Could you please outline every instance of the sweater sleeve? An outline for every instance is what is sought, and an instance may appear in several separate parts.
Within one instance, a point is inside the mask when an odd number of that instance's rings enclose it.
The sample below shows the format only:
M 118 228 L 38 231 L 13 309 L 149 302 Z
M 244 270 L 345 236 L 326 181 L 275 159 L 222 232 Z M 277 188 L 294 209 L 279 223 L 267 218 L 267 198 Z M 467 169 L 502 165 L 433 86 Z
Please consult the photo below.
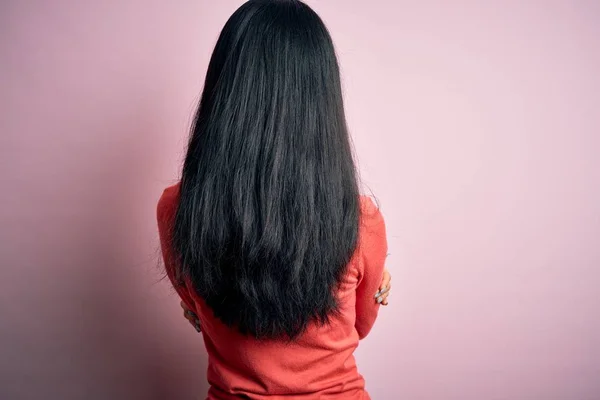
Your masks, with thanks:
M 362 217 L 361 221 L 358 264 L 359 268 L 359 279 L 356 291 L 356 318 L 355 327 L 361 340 L 367 336 L 374 324 L 377 317 L 380 305 L 376 302 L 375 295 L 378 291 L 382 280 L 387 252 L 387 243 L 385 225 L 382 214 L 370 198 L 364 196 L 361 200 Z
M 177 263 L 172 244 L 172 234 L 179 195 L 179 184 L 168 188 L 164 191 L 158 203 L 157 210 L 157 215 L 158 229 L 161 248 L 166 273 L 172 285 L 187 308 L 196 313 L 195 303 L 190 295 L 187 286 L 176 278 L 176 273 Z

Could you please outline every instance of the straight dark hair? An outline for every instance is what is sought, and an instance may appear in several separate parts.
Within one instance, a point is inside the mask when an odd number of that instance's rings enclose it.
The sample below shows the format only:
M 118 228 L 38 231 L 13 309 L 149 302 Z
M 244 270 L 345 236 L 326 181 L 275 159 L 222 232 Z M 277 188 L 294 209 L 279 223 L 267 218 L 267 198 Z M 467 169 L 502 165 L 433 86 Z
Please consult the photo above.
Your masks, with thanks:
M 320 17 L 303 2 L 291 0 L 251 0 L 242 5 L 230 18 L 221 33 L 211 58 L 202 95 L 193 126 L 182 173 L 180 200 L 174 224 L 174 248 L 181 262 L 180 280 L 189 282 L 221 321 L 245 334 L 264 339 L 286 337 L 294 340 L 312 322 L 325 325 L 338 310 L 336 291 L 357 244 L 359 217 L 359 196 L 354 162 L 344 114 L 339 68 L 331 38 Z

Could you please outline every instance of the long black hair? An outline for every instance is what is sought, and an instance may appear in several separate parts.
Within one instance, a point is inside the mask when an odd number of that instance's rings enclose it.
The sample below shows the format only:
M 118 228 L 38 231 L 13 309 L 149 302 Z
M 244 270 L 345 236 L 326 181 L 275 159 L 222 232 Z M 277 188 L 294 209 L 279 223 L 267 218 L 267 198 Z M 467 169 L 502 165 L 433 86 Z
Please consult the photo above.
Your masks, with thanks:
M 230 18 L 221 33 L 211 58 L 202 95 L 193 126 L 182 173 L 180 200 L 174 223 L 174 247 L 181 263 L 180 279 L 188 281 L 222 322 L 256 338 L 298 337 L 313 320 L 323 325 L 338 308 L 335 292 L 357 245 L 359 215 L 359 196 L 354 162 L 344 114 L 339 69 L 331 37 L 319 16 L 303 2 L 292 0 L 251 0 L 242 5 Z

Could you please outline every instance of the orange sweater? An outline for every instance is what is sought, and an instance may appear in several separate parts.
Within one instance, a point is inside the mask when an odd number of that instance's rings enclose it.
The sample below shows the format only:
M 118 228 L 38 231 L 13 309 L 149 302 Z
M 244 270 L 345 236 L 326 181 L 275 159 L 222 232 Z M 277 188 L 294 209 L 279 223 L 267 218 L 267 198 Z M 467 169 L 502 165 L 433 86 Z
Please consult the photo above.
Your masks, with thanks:
M 261 341 L 245 336 L 220 322 L 201 298 L 186 286 L 176 284 L 174 278 L 175 266 L 170 236 L 179 197 L 179 184 L 166 189 L 159 201 L 157 211 L 159 232 L 166 271 L 177 292 L 188 308 L 196 312 L 201 322 L 202 332 L 209 360 L 207 377 L 210 385 L 208 399 L 223 400 L 244 398 L 261 400 L 292 399 L 348 399 L 365 400 L 370 399 L 364 388 L 364 379 L 358 372 L 353 354 L 359 343 L 370 331 L 376 319 L 379 307 L 374 298 L 381 282 L 387 248 L 384 222 L 381 213 L 368 197 L 361 197 L 361 216 L 358 245 L 338 294 L 341 313 L 326 326 L 311 325 L 294 343 L 275 341 Z

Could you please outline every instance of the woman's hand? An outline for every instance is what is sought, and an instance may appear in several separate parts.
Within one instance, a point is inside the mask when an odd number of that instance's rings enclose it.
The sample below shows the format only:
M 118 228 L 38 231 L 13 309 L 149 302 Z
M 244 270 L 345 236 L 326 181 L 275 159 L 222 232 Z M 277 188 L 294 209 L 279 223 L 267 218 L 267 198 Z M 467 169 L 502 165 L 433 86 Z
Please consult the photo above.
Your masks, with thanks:
M 201 332 L 200 321 L 197 315 L 187 307 L 183 301 L 181 301 L 180 304 L 184 312 L 184 316 L 196 330 L 197 332 Z
M 382 281 L 379 290 L 375 295 L 376 301 L 385 306 L 389 304 L 387 299 L 389 295 L 391 288 L 391 275 L 387 269 L 385 269 L 383 275 Z

